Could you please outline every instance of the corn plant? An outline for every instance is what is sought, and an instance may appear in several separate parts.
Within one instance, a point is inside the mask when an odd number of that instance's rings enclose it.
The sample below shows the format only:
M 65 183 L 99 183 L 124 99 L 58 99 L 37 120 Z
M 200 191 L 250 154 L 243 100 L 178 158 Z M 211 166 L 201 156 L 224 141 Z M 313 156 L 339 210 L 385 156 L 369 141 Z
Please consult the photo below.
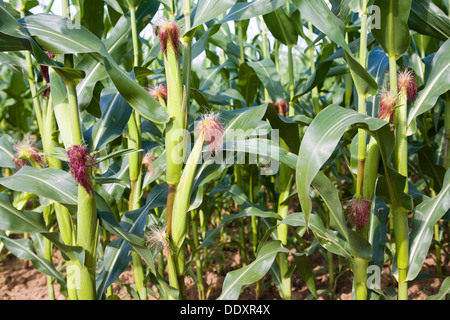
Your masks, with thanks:
M 59 294 L 70 300 L 123 299 L 189 299 L 187 278 L 192 279 L 199 299 L 239 300 L 246 288 L 254 299 L 295 299 L 297 277 L 308 287 L 309 298 L 339 299 L 339 285 L 346 274 L 351 280 L 351 299 L 408 300 L 409 290 L 421 276 L 439 280 L 441 290 L 427 299 L 444 299 L 450 290 L 448 277 L 450 186 L 450 13 L 449 2 L 429 0 L 223 0 L 56 0 L 0 0 L 0 81 L 1 123 L 0 152 L 0 246 L 3 260 L 7 253 L 31 262 L 45 276 L 49 300 Z M 421 274 L 425 259 L 432 256 L 436 264 L 436 274 Z M 211 272 L 223 276 L 223 281 L 207 284 L 206 275 Z M 133 282 L 123 283 L 118 278 L 130 269 Z M 318 287 L 317 276 L 327 274 L 327 287 Z M 324 257 L 325 265 L 315 266 L 316 256 Z M 388 275 L 388 284 L 381 285 L 381 271 Z M 236 258 L 231 265 L 226 255 L 232 252 Z

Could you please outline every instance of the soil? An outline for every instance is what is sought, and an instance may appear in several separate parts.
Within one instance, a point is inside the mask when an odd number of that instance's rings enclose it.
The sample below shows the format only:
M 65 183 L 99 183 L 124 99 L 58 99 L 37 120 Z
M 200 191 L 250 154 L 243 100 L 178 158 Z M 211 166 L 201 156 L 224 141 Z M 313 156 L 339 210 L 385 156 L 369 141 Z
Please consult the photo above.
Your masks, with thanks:
M 19 259 L 12 255 L 8 255 L 0 261 L 0 300 L 48 300 L 48 290 L 45 275 L 35 270 L 30 262 Z M 351 300 L 352 273 L 348 271 L 345 261 L 339 265 L 338 258 L 334 259 L 334 269 L 336 273 L 336 278 L 333 296 L 329 294 L 329 284 L 328 267 L 325 257 L 317 250 L 310 257 L 315 277 L 315 283 L 319 294 L 317 300 Z M 437 294 L 444 277 L 450 276 L 450 264 L 448 258 L 443 254 L 443 277 L 436 277 L 437 273 L 434 250 L 432 245 L 421 271 L 422 278 L 410 284 L 409 289 L 409 300 L 425 300 L 429 295 Z M 203 280 L 205 285 L 206 299 L 213 300 L 221 294 L 221 286 L 228 272 L 239 267 L 240 257 L 238 252 L 223 250 L 227 261 L 222 271 L 216 269 L 221 267 L 219 262 L 211 263 L 209 269 L 205 272 Z M 292 300 L 303 300 L 312 298 L 310 291 L 297 272 L 292 274 Z M 119 278 L 119 282 L 112 285 L 113 293 L 126 300 L 131 300 L 132 296 L 127 292 L 125 284 L 133 285 L 133 276 L 129 267 Z M 281 298 L 276 287 L 271 279 L 271 275 L 267 275 L 261 280 L 262 291 L 261 300 L 280 300 Z M 395 281 L 390 275 L 389 269 L 385 267 L 382 271 L 381 288 L 385 293 L 395 289 Z M 186 276 L 185 281 L 188 300 L 198 300 L 197 286 L 192 278 Z M 239 299 L 244 300 L 257 300 L 255 285 L 245 288 Z M 55 300 L 62 300 L 66 299 L 59 291 L 59 285 L 55 283 Z M 59 263 L 60 258 L 55 250 L 55 266 Z M 157 295 L 153 296 L 149 294 L 149 299 L 157 299 Z M 149 284 L 152 289 L 156 294 L 156 289 Z

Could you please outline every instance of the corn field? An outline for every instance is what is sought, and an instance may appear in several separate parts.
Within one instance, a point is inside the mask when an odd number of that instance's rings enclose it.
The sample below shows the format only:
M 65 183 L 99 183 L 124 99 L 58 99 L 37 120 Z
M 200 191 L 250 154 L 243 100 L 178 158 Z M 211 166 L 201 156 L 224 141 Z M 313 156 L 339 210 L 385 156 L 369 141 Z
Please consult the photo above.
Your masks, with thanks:
M 10 258 L 28 262 L 46 278 L 47 299 L 88 300 L 180 300 L 299 299 L 298 286 L 306 288 L 301 300 L 342 300 L 342 286 L 347 280 L 349 300 L 412 300 L 411 288 L 418 283 L 438 282 L 436 290 L 424 298 L 445 301 L 450 291 L 450 0 L 0 0 L 0 265 Z M 427 258 L 434 266 L 431 273 L 422 270 Z M 120 278 L 127 272 L 129 281 Z

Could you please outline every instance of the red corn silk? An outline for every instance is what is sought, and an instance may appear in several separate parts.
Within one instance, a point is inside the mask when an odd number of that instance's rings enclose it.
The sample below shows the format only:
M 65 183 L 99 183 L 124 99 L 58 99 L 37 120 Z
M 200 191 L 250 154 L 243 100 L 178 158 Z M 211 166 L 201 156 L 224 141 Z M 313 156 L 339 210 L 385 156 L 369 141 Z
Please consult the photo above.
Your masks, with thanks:
M 278 98 L 274 104 L 274 106 L 279 114 L 285 117 L 286 117 L 287 108 L 287 104 L 286 100 L 282 98 Z
M 396 105 L 396 95 L 391 91 L 385 90 L 382 91 L 379 107 L 379 113 L 378 118 L 385 120 L 389 120 L 389 121 L 392 125 L 394 121 L 394 113 Z
M 42 76 L 46 82 L 46 83 L 50 83 L 49 72 L 49 67 L 44 65 L 40 65 L 40 68 Z M 46 88 L 42 93 L 41 95 L 44 97 L 48 97 L 48 96 L 50 92 L 50 88 Z M 52 52 L 45 51 L 45 52 L 49 58 L 54 59 L 55 55 L 56 54 L 50 53 Z
M 348 209 L 348 218 L 353 225 L 354 225 L 357 230 L 363 229 L 368 221 L 370 216 L 370 211 L 371 203 L 368 199 L 361 197 L 354 197 L 350 202 Z
M 156 25 L 156 29 L 159 39 L 161 46 L 161 50 L 164 55 L 167 50 L 167 43 L 169 40 L 175 52 L 178 56 L 179 49 L 180 29 L 176 22 L 167 20 L 160 20 Z
M 416 96 L 417 92 L 417 85 L 415 77 L 413 71 L 408 69 L 398 71 L 397 76 L 397 81 L 398 91 L 400 92 L 404 90 L 406 91 L 407 97 L 408 102 L 412 102 Z
M 89 175 L 88 168 L 93 167 L 96 165 L 95 158 L 90 155 L 88 150 L 85 146 L 79 145 L 73 145 L 67 149 L 67 154 L 69 161 L 70 170 L 73 177 L 86 191 L 91 197 L 94 193 L 92 183 Z

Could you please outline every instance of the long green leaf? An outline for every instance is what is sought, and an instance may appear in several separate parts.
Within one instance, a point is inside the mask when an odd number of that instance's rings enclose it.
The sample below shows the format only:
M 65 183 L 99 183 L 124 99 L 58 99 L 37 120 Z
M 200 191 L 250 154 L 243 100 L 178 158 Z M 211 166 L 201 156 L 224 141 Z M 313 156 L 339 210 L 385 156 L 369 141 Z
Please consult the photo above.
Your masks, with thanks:
M 274 63 L 269 57 L 260 61 L 252 62 L 248 62 L 248 65 L 253 68 L 257 75 L 260 80 L 269 93 L 269 94 L 273 101 L 280 97 L 284 97 L 285 91 L 280 81 L 280 76 L 277 71 Z
M 97 282 L 97 298 L 101 298 L 104 293 L 105 289 L 113 283 L 127 267 L 130 261 L 131 255 L 130 256 L 131 248 L 130 244 L 122 239 L 118 239 L 107 245 L 105 249 L 104 257 L 101 271 L 96 280 Z M 125 231 L 142 237 L 146 226 L 149 207 L 148 206 L 126 213 L 122 217 L 121 225 Z
M 253 216 L 264 218 L 268 218 L 281 219 L 279 215 L 273 212 L 267 211 L 263 211 L 255 207 L 248 207 L 241 212 L 237 214 L 226 215 L 223 220 L 221 224 L 217 228 L 207 231 L 204 239 L 198 249 L 204 248 L 212 245 L 219 235 L 222 228 L 226 224 L 236 219 Z M 238 197 L 233 197 L 233 199 L 239 199 Z
M 421 204 L 416 207 L 413 218 L 409 244 L 409 264 L 407 280 L 413 280 L 416 278 L 420 271 L 429 249 L 433 236 L 433 228 L 435 223 L 439 221 L 442 217 L 450 208 L 450 170 L 447 170 L 444 180 L 444 185 L 440 192 L 435 197 L 424 200 Z
M 43 219 L 41 214 L 36 212 L 28 212 L 19 210 L 15 208 L 11 202 L 10 196 L 5 193 L 0 193 L 0 230 L 7 230 L 12 232 L 23 233 L 46 232 L 48 231 L 46 227 Z
M 380 129 L 388 124 L 384 121 L 368 117 L 360 114 L 352 110 L 342 108 L 336 105 L 331 105 L 325 109 L 316 117 L 308 128 L 302 141 L 297 162 L 297 167 L 296 178 L 299 197 L 300 202 L 307 221 L 312 208 L 309 193 L 309 186 L 325 161 L 330 157 L 340 139 L 349 126 L 358 123 L 362 124 L 371 131 Z
M 450 90 L 450 40 L 447 40 L 440 48 L 433 58 L 431 66 L 431 70 L 424 88 L 420 91 L 411 108 L 408 115 L 408 135 L 413 134 L 417 128 L 416 120 L 418 116 L 431 109 L 436 103 L 439 96 Z
M 0 167 L 7 168 L 14 168 L 15 166 L 14 161 L 13 163 L 14 156 L 14 152 L 13 147 L 15 143 L 15 142 L 12 137 L 6 134 L 0 137 Z
M 327 36 L 334 42 L 342 48 L 345 53 L 345 58 L 349 67 L 356 86 L 359 93 L 367 95 L 374 95 L 378 91 L 378 87 L 375 81 L 372 77 L 359 63 L 353 56 L 350 48 L 345 39 L 345 27 L 343 21 L 336 17 L 325 2 L 324 0 L 311 1 L 305 0 L 293 0 L 293 2 L 302 14 L 302 17 L 309 21 L 318 29 Z
M 421 34 L 427 35 L 444 41 L 450 38 L 450 18 L 437 6 L 431 0 L 412 0 L 411 6 L 411 10 L 408 21 L 409 28 Z
M 325 34 L 333 41 L 345 50 L 350 53 L 350 50 L 345 40 L 345 28 L 344 24 L 340 19 L 336 17 L 325 2 L 324 0 L 317 0 L 313 1 L 305 0 L 291 0 L 293 2 L 300 12 L 303 18 L 310 22 L 318 29 Z
M 12 190 L 32 193 L 58 202 L 63 204 L 76 205 L 77 203 L 77 198 L 78 186 L 70 173 L 62 170 L 51 168 L 38 169 L 29 166 L 25 166 L 16 173 L 10 177 L 0 178 L 0 184 Z
M 446 277 L 444 281 L 442 283 L 438 293 L 434 295 L 427 297 L 427 300 L 445 300 L 446 296 L 450 293 L 450 277 Z
M 411 9 L 411 0 L 375 0 L 374 5 L 380 9 L 379 21 L 380 28 L 375 28 L 371 30 L 374 37 L 380 44 L 389 57 L 394 57 L 397 59 L 405 53 L 409 47 L 411 40 L 409 33 L 408 20 Z
M 268 28 L 274 37 L 282 43 L 288 46 L 293 46 L 297 44 L 298 36 L 294 23 L 286 13 L 282 7 L 279 8 L 263 16 L 265 22 Z
M 269 270 L 276 257 L 279 252 L 290 252 L 282 246 L 280 241 L 272 241 L 262 247 L 255 261 L 241 269 L 229 272 L 224 280 L 222 292 L 218 299 L 219 300 L 237 300 L 243 288 L 261 279 Z
M 190 29 L 185 31 L 186 32 L 196 28 L 202 24 L 207 22 L 212 19 L 216 18 L 227 11 L 229 9 L 236 3 L 236 0 L 223 0 L 219 1 L 213 0 L 199 0 L 197 6 L 193 12 L 192 25 Z
M 97 82 L 106 78 L 108 74 L 102 61 L 91 55 L 86 55 L 74 66 L 78 69 L 84 70 L 86 75 L 77 86 L 78 103 L 81 110 L 84 110 L 89 104 L 92 98 L 94 88 Z M 123 14 L 109 33 L 109 36 L 103 42 L 108 53 L 116 62 L 120 63 L 126 57 L 126 53 L 132 50 L 131 40 L 129 36 L 131 32 L 131 21 L 129 16 Z M 139 7 L 136 12 L 136 26 L 137 32 L 141 32 L 143 28 L 148 24 L 146 20 L 150 16 L 154 16 L 159 6 L 158 0 L 145 0 Z
M 123 70 L 119 66 L 110 55 L 101 41 L 89 31 L 81 26 L 74 28 L 67 28 L 70 23 L 67 19 L 60 16 L 40 14 L 27 17 L 21 20 L 23 28 L 27 30 L 45 50 L 56 53 L 85 53 L 96 54 L 96 58 L 101 57 L 108 73 L 118 90 L 129 104 L 139 113 L 144 117 L 157 123 L 167 123 L 169 120 L 169 116 L 166 110 L 143 88 Z
M 121 135 L 127 124 L 132 110 L 128 103 L 123 98 L 120 93 L 113 89 L 103 89 L 100 101 L 100 105 L 102 113 L 102 117 L 89 129 L 90 142 L 88 146 L 94 150 L 100 149 L 103 147 L 109 142 Z
M 286 0 L 255 0 L 250 2 L 239 2 L 234 5 L 229 11 L 225 18 L 218 23 L 222 23 L 220 24 L 230 21 L 235 21 L 246 20 L 255 17 L 267 14 L 277 9 L 283 5 L 286 4 Z
M 36 253 L 32 243 L 31 243 L 30 239 L 11 239 L 5 236 L 0 235 L 0 238 L 5 245 L 6 248 L 16 256 L 21 259 L 28 260 L 32 262 L 34 267 L 40 272 L 47 275 L 57 279 L 60 284 L 65 284 L 65 278 L 63 274 L 57 270 L 49 260 L 39 257 Z

